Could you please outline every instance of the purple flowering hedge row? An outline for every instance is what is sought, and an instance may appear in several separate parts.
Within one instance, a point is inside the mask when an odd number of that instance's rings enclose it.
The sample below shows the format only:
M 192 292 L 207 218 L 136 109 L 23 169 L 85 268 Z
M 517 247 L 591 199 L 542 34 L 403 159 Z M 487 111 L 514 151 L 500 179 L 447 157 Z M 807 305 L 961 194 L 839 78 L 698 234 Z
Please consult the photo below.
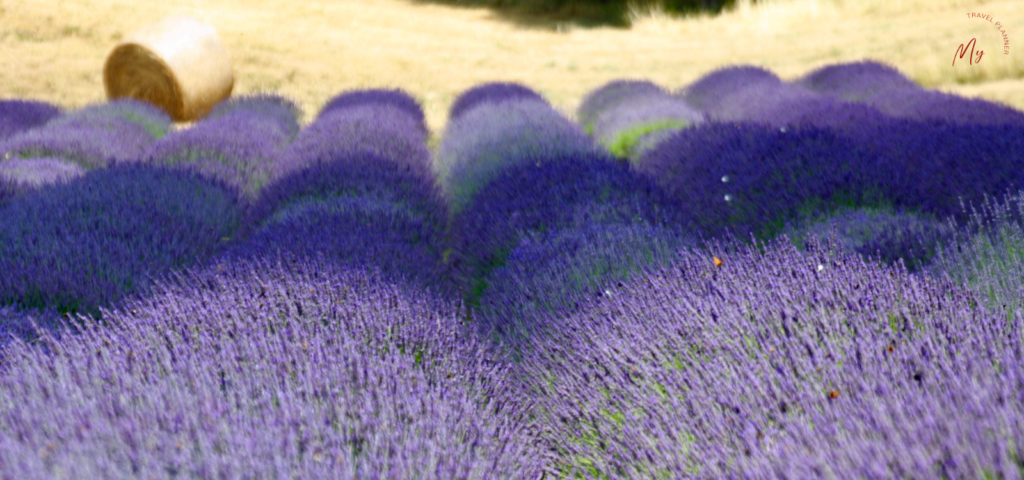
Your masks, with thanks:
M 419 102 L 401 89 L 342 91 L 304 127 L 291 100 L 267 94 L 233 98 L 190 127 L 175 130 L 157 110 L 124 100 L 64 113 L 28 102 L 0 104 L 10 132 L 0 144 L 0 478 L 841 478 L 1018 478 L 1024 475 L 1024 225 L 1019 113 L 997 105 L 930 93 L 881 63 L 826 66 L 790 83 L 753 65 L 722 68 L 673 93 L 643 79 L 610 82 L 585 97 L 573 122 L 532 89 L 516 83 L 484 83 L 457 98 L 434 153 Z

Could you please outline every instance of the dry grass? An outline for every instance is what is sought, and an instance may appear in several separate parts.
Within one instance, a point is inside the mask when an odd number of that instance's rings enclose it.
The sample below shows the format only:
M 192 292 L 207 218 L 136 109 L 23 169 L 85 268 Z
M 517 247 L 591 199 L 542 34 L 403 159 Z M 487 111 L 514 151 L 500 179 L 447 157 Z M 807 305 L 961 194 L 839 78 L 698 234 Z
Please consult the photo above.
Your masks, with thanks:
M 343 90 L 360 87 L 402 87 L 422 100 L 431 128 L 438 131 L 444 124 L 447 109 L 457 93 L 481 81 L 519 80 L 542 92 L 563 111 L 571 112 L 586 92 L 613 78 L 642 77 L 676 89 L 714 68 L 727 64 L 752 63 L 767 67 L 789 79 L 821 65 L 870 57 L 889 62 L 924 85 L 971 96 L 982 96 L 1024 109 L 1024 4 L 1018 0 L 969 1 L 891 0 L 783 0 L 746 6 L 715 18 L 672 19 L 655 12 L 641 13 L 632 29 L 528 28 L 504 21 L 486 9 L 457 8 L 402 0 L 349 0 L 294 2 L 282 0 L 183 0 L 175 2 L 120 0 L 0 0 L 0 97 L 38 97 L 72 108 L 104 99 L 102 68 L 106 56 L 118 41 L 140 27 L 170 13 L 189 12 L 215 25 L 233 58 L 237 93 L 274 90 L 296 99 L 304 109 L 307 122 L 327 99 Z M 987 53 L 979 65 L 950 66 L 956 46 L 974 36 Z M 1001 55 L 1002 37 L 988 21 L 966 18 L 969 11 L 988 13 L 1004 24 L 1011 42 L 1011 55 Z

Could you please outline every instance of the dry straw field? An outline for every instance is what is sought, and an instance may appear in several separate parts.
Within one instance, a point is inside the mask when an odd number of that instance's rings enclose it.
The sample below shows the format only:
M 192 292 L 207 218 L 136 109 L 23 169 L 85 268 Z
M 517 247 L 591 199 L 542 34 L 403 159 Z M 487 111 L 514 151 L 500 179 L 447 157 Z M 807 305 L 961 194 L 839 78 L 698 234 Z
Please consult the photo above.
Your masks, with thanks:
M 979 96 L 1024 109 L 1024 3 L 1019 0 L 760 0 L 755 6 L 744 0 L 735 10 L 716 17 L 670 18 L 656 11 L 638 12 L 632 28 L 588 28 L 557 24 L 525 26 L 507 20 L 486 9 L 454 7 L 413 0 L 335 0 L 296 2 L 284 0 L 185 0 L 170 2 L 123 0 L 1 0 L 0 5 L 0 97 L 44 99 L 72 108 L 104 99 L 101 69 L 107 54 L 127 34 L 170 13 L 188 12 L 216 26 L 230 53 L 236 77 L 235 92 L 275 91 L 292 97 L 304 107 L 306 122 L 330 96 L 349 88 L 391 86 L 405 88 L 420 99 L 435 133 L 443 127 L 448 106 L 459 92 L 481 81 L 519 80 L 542 92 L 563 111 L 571 112 L 586 92 L 614 78 L 641 77 L 676 89 L 719 66 L 751 62 L 771 69 L 784 78 L 792 78 L 820 65 L 869 57 L 889 62 L 923 85 L 969 96 Z M 979 63 L 950 65 L 957 46 L 973 37 L 985 54 Z M 1010 43 L 1009 56 L 1003 53 L 1004 37 L 989 20 L 968 17 L 969 12 L 984 13 L 1002 24 Z

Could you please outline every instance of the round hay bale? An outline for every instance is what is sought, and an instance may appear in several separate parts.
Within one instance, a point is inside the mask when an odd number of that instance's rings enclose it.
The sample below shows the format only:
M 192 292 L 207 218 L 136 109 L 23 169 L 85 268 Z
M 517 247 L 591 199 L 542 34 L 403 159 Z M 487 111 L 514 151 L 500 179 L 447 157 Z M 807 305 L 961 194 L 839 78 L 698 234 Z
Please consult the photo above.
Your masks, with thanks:
M 220 101 L 230 96 L 234 81 L 230 59 L 214 28 L 208 24 L 184 14 L 167 17 L 136 32 L 114 48 L 106 60 L 104 71 L 104 83 L 108 99 L 128 97 L 150 102 L 166 111 L 176 121 L 190 121 L 203 117 Z

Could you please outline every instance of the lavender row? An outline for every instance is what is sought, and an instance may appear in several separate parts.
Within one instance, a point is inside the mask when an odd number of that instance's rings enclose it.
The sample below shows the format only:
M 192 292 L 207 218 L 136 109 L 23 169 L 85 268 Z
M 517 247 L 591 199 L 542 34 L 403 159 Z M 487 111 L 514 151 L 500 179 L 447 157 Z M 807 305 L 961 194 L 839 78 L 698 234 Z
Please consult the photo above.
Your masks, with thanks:
M 239 199 L 224 186 L 209 182 L 187 172 L 179 172 L 151 166 L 123 165 L 93 171 L 65 184 L 48 186 L 14 199 L 0 209 L 0 269 L 6 273 L 0 277 L 0 305 L 15 304 L 24 308 L 55 308 L 63 312 L 91 312 L 147 285 L 150 277 L 203 260 L 218 251 L 233 233 L 240 219 Z
M 481 103 L 448 122 L 435 157 L 435 169 L 452 211 L 456 213 L 467 207 L 475 196 L 504 169 L 536 162 L 550 157 L 589 157 L 601 150 L 575 125 L 537 96 L 518 95 L 512 98 Z
M 858 255 L 821 244 L 802 254 L 784 241 L 758 247 L 734 248 L 712 243 L 709 250 L 685 250 L 670 267 L 602 297 L 590 308 L 574 316 L 549 319 L 559 325 L 531 338 L 534 355 L 524 356 L 518 363 L 522 388 L 537 400 L 536 415 L 546 423 L 545 443 L 557 456 L 556 468 L 562 475 L 604 478 L 790 478 L 794 477 L 1013 478 L 1020 474 L 1024 426 L 1024 362 L 1022 317 L 995 314 L 979 306 L 978 298 L 952 284 L 909 274 L 904 270 L 866 262 Z
M 580 122 L 591 135 L 617 157 L 635 159 L 642 153 L 643 146 L 652 145 L 679 129 L 703 122 L 706 116 L 681 99 L 649 82 L 620 80 L 611 82 L 595 90 L 585 97 L 577 113 Z
M 0 162 L 0 206 L 15 197 L 26 194 L 43 186 L 60 184 L 81 176 L 86 170 L 79 165 L 60 158 L 43 158 L 15 158 Z
M 1007 106 L 978 99 L 969 99 L 950 94 L 923 89 L 890 66 L 872 61 L 864 61 L 826 66 L 809 73 L 795 82 L 821 93 L 847 101 L 863 103 L 893 117 L 927 121 L 936 120 L 968 125 L 996 125 L 1008 123 L 1020 125 L 1024 122 L 1024 114 Z
M 506 389 L 508 373 L 474 337 L 463 332 L 456 307 L 414 290 L 403 288 L 365 271 L 352 271 L 332 264 L 293 260 L 229 262 L 182 274 L 144 298 L 133 299 L 117 310 L 105 313 L 103 326 L 90 318 L 80 319 L 79 332 L 58 341 L 43 331 L 41 343 L 9 345 L 0 378 L 0 476 L 27 479 L 67 476 L 79 478 L 273 477 L 330 478 L 537 478 L 547 456 L 533 447 L 532 424 L 524 412 L 530 403 Z
M 298 129 L 297 118 L 299 110 L 293 103 L 281 97 L 269 95 L 258 95 L 232 99 L 217 106 L 209 116 L 185 129 L 166 136 L 149 147 L 143 157 L 146 162 L 196 172 L 201 175 L 229 185 L 243 196 L 254 201 L 260 189 L 271 180 L 277 155 L 287 146 Z
M 579 298 L 641 271 L 649 264 L 657 264 L 671 247 L 685 238 L 676 228 L 681 224 L 677 209 L 652 182 L 630 171 L 628 166 L 601 152 L 580 130 L 546 104 L 531 97 L 479 104 L 450 124 L 437 155 L 453 213 L 449 235 L 451 248 L 446 260 L 472 307 L 478 328 L 502 343 L 513 342 L 520 331 L 519 325 L 533 322 L 533 310 L 569 312 L 578 304 Z M 636 255 L 609 256 L 611 245 L 637 247 Z M 554 288 L 570 270 L 580 274 L 573 282 Z M 563 248 L 579 249 L 580 256 L 566 257 Z
M 40 126 L 52 119 L 62 114 L 62 110 L 58 107 L 47 102 L 27 100 L 0 100 L 0 142 L 14 135 Z
M 247 214 L 245 240 L 229 253 L 228 257 L 256 257 L 283 253 L 301 258 L 320 258 L 354 268 L 377 269 L 393 280 L 411 281 L 443 290 L 446 283 L 440 274 L 441 234 L 445 219 L 444 204 L 430 168 L 422 111 L 411 97 L 400 91 L 359 90 L 343 93 L 332 99 L 313 123 L 301 131 L 292 144 L 275 158 L 274 181 L 267 187 Z
M 86 169 L 102 167 L 115 163 L 140 159 L 146 148 L 169 131 L 171 120 L 167 115 L 156 107 L 140 101 L 122 99 L 89 106 L 54 118 L 40 127 L 25 131 L 0 142 L 0 150 L 5 160 L 13 158 L 57 157 L 74 162 Z

